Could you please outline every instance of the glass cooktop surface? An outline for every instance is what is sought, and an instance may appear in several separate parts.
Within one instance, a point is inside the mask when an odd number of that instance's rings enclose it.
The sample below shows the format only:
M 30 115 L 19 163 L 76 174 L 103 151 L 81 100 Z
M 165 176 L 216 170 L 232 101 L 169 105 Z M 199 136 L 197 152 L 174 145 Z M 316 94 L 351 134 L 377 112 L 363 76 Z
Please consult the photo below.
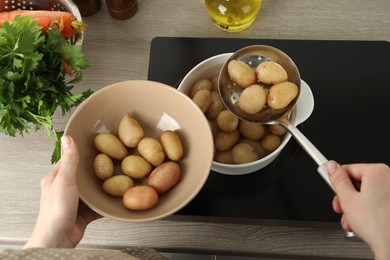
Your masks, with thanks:
M 313 92 L 315 105 L 311 117 L 298 127 L 313 144 L 329 159 L 333 159 L 342 164 L 358 162 L 382 162 L 390 164 L 390 125 L 384 121 L 388 119 L 390 96 L 390 43 L 382 41 L 327 41 L 293 40 L 238 39 L 224 38 L 185 38 L 157 37 L 152 40 L 149 65 L 148 79 L 177 87 L 184 76 L 198 63 L 214 55 L 235 51 L 243 47 L 257 44 L 268 45 L 281 49 L 293 59 L 300 71 L 302 79 L 307 82 Z M 331 205 L 333 193 L 316 171 L 317 165 L 292 137 L 287 145 L 275 161 L 265 168 L 250 174 L 234 176 L 226 175 L 212 171 L 205 185 L 198 195 L 184 208 L 176 214 L 221 217 L 290 220 L 338 222 L 340 217 L 333 212 Z

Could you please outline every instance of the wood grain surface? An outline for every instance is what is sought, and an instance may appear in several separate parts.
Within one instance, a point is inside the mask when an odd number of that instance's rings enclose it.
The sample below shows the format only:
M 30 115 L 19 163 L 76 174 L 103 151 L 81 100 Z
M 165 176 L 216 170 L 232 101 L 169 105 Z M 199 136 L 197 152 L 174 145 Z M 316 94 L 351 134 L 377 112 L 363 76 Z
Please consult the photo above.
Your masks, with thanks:
M 88 25 L 84 40 L 83 50 L 91 65 L 85 74 L 83 81 L 75 87 L 75 92 L 90 88 L 97 90 L 118 81 L 147 78 L 151 40 L 158 36 L 281 39 L 333 40 L 383 40 L 390 41 L 390 1 L 386 0 L 367 1 L 363 0 L 324 1 L 320 0 L 264 0 L 262 8 L 254 24 L 247 30 L 237 33 L 227 33 L 216 28 L 212 23 L 201 0 L 139 0 L 139 10 L 131 20 L 119 21 L 110 17 L 104 3 L 100 12 L 95 15 L 84 19 Z M 107 219 L 98 220 L 90 225 L 79 247 L 120 248 L 131 246 L 148 246 L 165 251 L 214 253 L 315 259 L 369 259 L 373 257 L 367 246 L 362 242 L 345 241 L 338 223 L 312 223 L 256 220 L 222 219 L 176 216 L 172 216 L 165 220 L 142 224 L 121 223 Z M 20 137 L 13 138 L 0 134 L 0 245 L 22 246 L 32 232 L 39 209 L 40 178 L 51 169 L 50 159 L 54 140 L 47 140 L 44 130 Z M 62 116 L 59 111 L 54 118 L 57 130 L 64 129 L 70 115 Z

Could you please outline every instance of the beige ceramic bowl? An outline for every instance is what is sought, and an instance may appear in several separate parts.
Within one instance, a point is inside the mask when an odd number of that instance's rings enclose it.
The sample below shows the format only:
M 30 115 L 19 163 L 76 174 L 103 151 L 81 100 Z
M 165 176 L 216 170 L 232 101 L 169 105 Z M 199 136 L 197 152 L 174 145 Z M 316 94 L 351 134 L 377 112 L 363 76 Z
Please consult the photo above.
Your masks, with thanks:
M 219 74 L 220 71 L 223 65 L 226 61 L 233 53 L 225 53 L 211 57 L 203 61 L 190 70 L 184 78 L 178 88 L 178 89 L 184 93 L 189 94 L 192 86 L 197 80 L 204 79 L 209 79 Z M 273 161 L 280 153 L 292 136 L 288 133 L 282 141 L 281 145 L 273 152 L 265 157 L 261 158 L 261 159 L 250 163 L 240 164 L 225 164 L 214 161 L 212 163 L 211 169 L 217 172 L 230 175 L 241 175 L 251 173 L 261 169 L 265 167 Z M 314 106 L 314 101 L 312 93 L 306 82 L 302 81 L 301 84 L 301 92 L 297 103 L 291 115 L 291 121 L 295 126 L 303 122 L 309 117 L 313 110 Z
M 184 94 L 169 86 L 156 82 L 139 80 L 141 81 L 125 81 L 108 86 L 96 92 L 81 104 L 72 115 L 65 129 L 65 134 L 72 136 L 79 147 L 81 156 L 77 179 L 81 199 L 92 209 L 103 216 L 117 220 L 128 222 L 142 222 L 156 220 L 170 215 L 181 209 L 194 198 L 201 189 L 209 175 L 213 154 L 212 135 L 206 119 L 200 109 Z M 150 210 L 140 211 L 131 211 L 124 207 L 121 199 L 106 194 L 102 188 L 102 182 L 95 177 L 93 170 L 93 161 L 98 152 L 94 146 L 94 137 L 99 133 L 116 133 L 119 122 L 126 111 L 133 114 L 144 128 L 145 136 L 158 138 L 161 132 L 165 130 L 175 130 L 181 136 L 185 152 L 184 157 L 180 162 L 182 173 L 181 179 L 171 190 L 161 196 L 158 205 Z

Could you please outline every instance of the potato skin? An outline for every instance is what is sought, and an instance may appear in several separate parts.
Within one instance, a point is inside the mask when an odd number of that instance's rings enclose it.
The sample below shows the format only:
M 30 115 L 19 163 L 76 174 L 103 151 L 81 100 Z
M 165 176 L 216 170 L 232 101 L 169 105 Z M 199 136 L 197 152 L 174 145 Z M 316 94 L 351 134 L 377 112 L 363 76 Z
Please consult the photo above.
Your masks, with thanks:
M 285 127 L 278 125 L 269 125 L 268 128 L 270 132 L 270 133 L 280 136 L 284 135 L 287 131 Z
M 158 204 L 159 199 L 157 191 L 153 188 L 149 186 L 145 186 L 143 185 L 141 186 L 136 186 L 131 188 L 127 190 L 123 196 L 122 201 L 126 208 L 137 211 L 146 210 L 150 209 L 154 207 Z
M 234 164 L 233 158 L 232 155 L 232 150 L 231 149 L 224 151 L 220 152 L 216 152 L 214 159 L 214 161 L 225 164 Z
M 228 70 L 229 77 L 242 88 L 245 88 L 256 83 L 256 75 L 255 73 L 249 65 L 241 61 L 233 60 L 231 60 L 228 64 L 227 70 Z
M 140 140 L 144 137 L 144 131 L 143 129 L 137 120 L 129 113 L 125 113 L 125 114 L 122 118 L 119 124 L 118 131 L 118 135 L 119 139 L 123 142 L 124 145 L 130 148 L 136 148 Z
M 218 91 L 219 85 L 218 87 L 219 81 L 219 75 L 215 75 L 217 76 L 212 77 L 210 80 L 212 84 L 212 88 L 211 91 L 218 92 L 220 91 Z
M 266 92 L 262 86 L 255 84 L 244 89 L 241 94 L 239 100 L 238 104 L 240 109 L 244 112 L 248 114 L 255 114 L 262 110 L 266 104 L 267 98 Z
M 149 137 L 144 137 L 139 143 L 137 147 L 137 149 L 142 156 L 150 163 L 154 166 L 157 166 L 163 162 L 165 158 L 165 153 L 161 144 L 159 141 L 153 138 Z
M 239 143 L 233 147 L 232 150 L 232 154 L 233 162 L 237 164 L 242 164 L 252 162 L 257 160 L 260 158 L 259 155 L 256 150 L 255 147 L 248 143 Z
M 269 90 L 269 92 L 267 96 L 267 105 L 272 108 L 275 109 L 281 109 L 287 107 L 290 103 L 298 94 L 298 86 L 291 82 L 287 82 L 287 81 L 272 86 Z
M 160 194 L 161 194 L 171 189 L 179 181 L 181 174 L 181 172 L 179 164 L 175 162 L 170 161 L 162 164 L 155 168 L 150 175 L 148 179 L 148 185 L 152 187 Z
M 136 155 L 130 155 L 126 157 L 125 157 L 121 164 L 121 168 L 123 172 L 123 173 L 132 178 L 137 179 L 141 179 L 147 177 L 150 173 L 152 169 L 152 167 L 150 163 L 144 158 L 140 156 Z
M 245 120 L 240 120 L 238 128 L 240 132 L 244 137 L 254 140 L 260 140 L 263 136 L 265 132 L 265 130 L 264 125 L 255 123 L 249 122 Z
M 237 129 L 239 121 L 239 120 L 233 113 L 228 110 L 225 109 L 218 114 L 216 121 L 217 121 L 217 125 L 219 129 L 225 132 L 231 132 Z
M 215 119 L 221 111 L 225 109 L 225 107 L 221 98 L 220 97 L 219 93 L 216 91 L 212 91 L 211 93 L 210 91 L 210 96 L 211 102 L 209 107 L 206 113 L 206 117 L 209 119 Z
M 217 133 L 217 135 L 215 139 L 215 147 L 217 151 L 225 151 L 231 148 L 239 141 L 240 135 L 239 131 L 237 130 L 234 131 L 229 133 L 221 131 Z
M 259 154 L 259 159 L 260 159 L 266 156 L 268 153 L 262 146 L 260 141 L 257 141 L 246 138 L 242 139 L 240 139 L 240 143 L 245 143 L 249 144 L 255 148 L 256 149 L 258 156 Z
M 101 133 L 96 136 L 94 140 L 95 147 L 96 147 L 98 151 L 105 154 L 114 159 L 121 160 L 127 156 L 128 155 L 128 151 L 126 147 L 123 144 L 115 135 L 108 133 Z
M 160 136 L 160 142 L 163 148 L 166 155 L 170 160 L 177 161 L 182 159 L 184 152 L 183 145 L 180 137 L 177 133 L 173 131 L 168 130 L 163 132 Z
M 206 113 L 209 108 L 211 104 L 211 94 L 209 90 L 205 89 L 200 89 L 202 90 L 197 91 L 193 97 L 192 99 L 202 111 L 204 113 Z
M 205 89 L 209 91 L 213 90 L 212 89 L 212 82 L 210 80 L 206 79 L 201 79 L 197 81 L 196 81 L 191 88 L 191 92 L 190 95 L 192 97 L 200 90 Z
M 272 134 L 270 134 L 266 136 L 261 140 L 261 143 L 264 149 L 269 152 L 272 152 L 280 146 L 281 142 L 281 140 L 279 136 Z
M 266 61 L 259 64 L 256 69 L 256 73 L 257 79 L 261 82 L 265 84 L 276 84 L 282 82 L 287 81 L 288 77 L 288 76 L 284 68 L 279 64 L 273 61 Z
M 107 193 L 113 196 L 122 197 L 127 190 L 134 186 L 134 183 L 131 178 L 125 175 L 115 175 L 117 176 L 112 176 L 112 177 L 103 182 L 103 190 Z
M 114 165 L 112 159 L 108 156 L 105 154 L 101 153 L 97 155 L 94 160 L 93 166 L 95 174 L 100 180 L 105 180 L 109 178 L 113 175 L 114 171 Z

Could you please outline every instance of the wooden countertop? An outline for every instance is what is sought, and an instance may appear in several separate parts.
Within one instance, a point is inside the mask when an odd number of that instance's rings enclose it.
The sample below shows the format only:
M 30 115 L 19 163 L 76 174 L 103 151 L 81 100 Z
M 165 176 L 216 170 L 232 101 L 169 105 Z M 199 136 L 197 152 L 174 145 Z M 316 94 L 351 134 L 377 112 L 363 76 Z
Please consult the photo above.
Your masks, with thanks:
M 226 33 L 212 25 L 202 0 L 139 0 L 139 11 L 132 19 L 124 21 L 114 20 L 109 16 L 104 3 L 99 13 L 84 19 L 88 24 L 83 46 L 85 55 L 92 65 L 85 74 L 84 80 L 75 88 L 75 92 L 90 88 L 97 90 L 107 85 L 123 80 L 147 78 L 151 40 L 158 36 L 281 39 L 334 40 L 381 40 L 390 41 L 390 1 L 386 0 L 369 1 L 363 0 L 326 1 L 318 0 L 265 0 L 259 15 L 252 27 L 240 33 Z M 173 216 L 164 220 L 142 224 L 121 223 L 107 219 L 98 220 L 90 225 L 79 247 L 121 248 L 129 246 L 148 246 L 172 252 L 194 252 L 282 257 L 305 258 L 369 259 L 373 257 L 367 246 L 362 242 L 345 241 L 338 223 L 315 223 L 260 220 L 222 219 L 181 216 Z M 22 246 L 32 232 L 39 209 L 40 178 L 51 169 L 50 158 L 53 147 L 53 140 L 47 141 L 45 132 L 41 131 L 21 137 L 13 138 L 0 134 L 0 245 Z M 55 118 L 56 129 L 64 129 L 70 115 L 63 117 L 58 113 Z

